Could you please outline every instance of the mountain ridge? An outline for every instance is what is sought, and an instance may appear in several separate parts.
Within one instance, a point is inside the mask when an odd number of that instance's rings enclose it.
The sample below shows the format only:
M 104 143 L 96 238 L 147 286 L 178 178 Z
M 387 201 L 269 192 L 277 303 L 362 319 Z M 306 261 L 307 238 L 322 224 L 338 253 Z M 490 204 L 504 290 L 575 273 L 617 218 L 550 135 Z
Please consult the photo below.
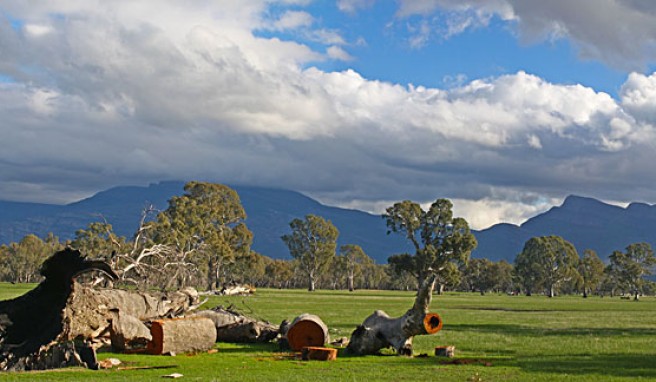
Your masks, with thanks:
M 557 235 L 573 243 L 580 254 L 586 249 L 594 249 L 603 260 L 615 250 L 622 250 L 631 243 L 640 242 L 656 243 L 656 206 L 640 202 L 631 203 L 625 207 L 615 206 L 589 197 L 570 195 L 560 204 L 519 224 L 502 223 L 474 232 L 479 244 L 471 256 L 513 262 L 527 240 L 536 236 Z M 358 244 L 378 263 L 386 263 L 388 257 L 396 253 L 411 252 L 410 246 L 401 235 L 388 235 L 384 219 L 380 216 L 357 210 L 326 206 L 307 196 L 292 190 L 232 185 L 239 195 L 247 215 L 246 223 L 254 234 L 253 250 L 274 258 L 289 258 L 288 249 L 279 237 L 289 232 L 289 222 L 295 218 L 301 218 L 308 214 L 315 214 L 332 221 L 340 232 L 339 244 Z M 142 210 L 151 204 L 163 210 L 172 196 L 183 194 L 184 181 L 164 181 L 146 186 L 118 186 L 101 191 L 90 197 L 65 205 L 0 201 L 0 244 L 18 241 L 31 232 L 43 238 L 50 231 L 64 240 L 73 238 L 76 230 L 85 228 L 89 223 L 103 219 L 112 224 L 116 233 L 130 238 L 136 230 Z

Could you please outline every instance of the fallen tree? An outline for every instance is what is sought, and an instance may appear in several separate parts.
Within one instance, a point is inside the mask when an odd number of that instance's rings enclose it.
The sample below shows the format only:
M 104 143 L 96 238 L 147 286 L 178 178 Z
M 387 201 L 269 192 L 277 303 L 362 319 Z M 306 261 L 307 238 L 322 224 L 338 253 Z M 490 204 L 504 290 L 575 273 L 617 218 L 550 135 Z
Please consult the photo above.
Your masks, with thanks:
M 98 270 L 114 280 L 118 277 L 105 262 L 88 260 L 77 251 L 66 249 L 54 254 L 43 263 L 40 272 L 45 278 L 37 287 L 24 295 L 14 299 L 0 302 L 0 370 L 18 370 L 41 369 L 58 365 L 80 365 L 81 359 L 76 348 L 67 341 L 71 317 L 66 317 L 64 311 L 73 290 L 74 278 L 78 275 Z
M 347 349 L 348 353 L 359 355 L 377 354 L 380 350 L 391 346 L 400 355 L 412 355 L 413 338 L 417 335 L 434 334 L 442 328 L 442 322 L 438 314 L 427 312 L 436 278 L 435 274 L 425 280 L 418 292 L 413 307 L 402 316 L 397 318 L 392 318 L 382 310 L 378 310 L 364 320 L 352 334 Z
M 192 289 L 165 294 L 151 294 L 110 289 L 96 290 L 79 284 L 74 280 L 79 275 L 95 271 L 99 271 L 112 280 L 119 278 L 106 262 L 94 260 L 87 260 L 79 251 L 68 248 L 54 254 L 43 263 L 40 272 L 45 278 L 35 289 L 15 299 L 0 302 L 0 370 L 31 370 L 70 366 L 96 367 L 95 351 L 90 341 L 102 335 L 110 333 L 111 320 L 117 317 L 117 311 L 129 321 L 134 322 L 130 317 L 143 321 L 159 318 L 178 316 L 198 307 L 198 294 Z
M 274 325 L 268 322 L 257 320 L 230 309 L 219 306 L 212 309 L 197 312 L 191 317 L 205 317 L 212 320 L 216 328 L 216 342 L 230 342 L 243 343 L 268 342 L 274 339 L 278 336 L 280 330 L 279 326 Z

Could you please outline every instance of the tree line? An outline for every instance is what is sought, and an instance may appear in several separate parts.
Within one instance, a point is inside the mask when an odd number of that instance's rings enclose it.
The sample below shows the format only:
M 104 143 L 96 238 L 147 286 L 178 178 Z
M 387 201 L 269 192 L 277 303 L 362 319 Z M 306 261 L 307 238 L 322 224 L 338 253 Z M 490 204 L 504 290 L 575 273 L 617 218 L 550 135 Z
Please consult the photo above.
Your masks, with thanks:
M 656 288 L 646 277 L 652 274 L 656 259 L 650 245 L 646 243 L 631 244 L 623 251 L 612 252 L 606 265 L 593 250 L 586 250 L 581 258 L 572 244 L 557 235 L 529 239 L 512 264 L 505 261 L 494 262 L 484 258 L 469 258 L 477 243 L 465 219 L 453 216 L 451 201 L 439 198 L 425 210 L 417 202 L 403 201 L 388 207 L 383 215 L 390 234 L 401 234 L 412 246 L 414 253 L 392 254 L 386 264 L 377 264 L 356 243 L 337 246 L 339 231 L 330 221 L 313 214 L 289 222 L 290 233 L 281 237 L 289 250 L 291 260 L 272 259 L 250 249 L 254 235 L 245 224 L 246 215 L 237 193 L 225 185 L 201 182 L 188 182 L 183 195 L 171 198 L 167 209 L 162 211 L 149 207 L 143 211 L 139 227 L 131 239 L 116 235 L 107 221 L 94 222 L 76 232 L 74 238 L 63 242 L 50 233 L 44 239 L 29 234 L 19 242 L 0 246 L 0 280 L 19 283 L 40 281 L 39 265 L 54 252 L 68 246 L 88 255 L 108 261 L 120 276 L 118 283 L 144 288 L 169 289 L 190 286 L 214 291 L 233 283 L 275 288 L 340 289 L 416 289 L 427 276 L 437 275 L 438 293 L 447 290 L 525 294 L 543 293 L 551 297 L 559 293 L 578 293 L 586 297 L 592 293 L 613 295 L 630 293 L 636 298 L 642 294 L 652 294 Z

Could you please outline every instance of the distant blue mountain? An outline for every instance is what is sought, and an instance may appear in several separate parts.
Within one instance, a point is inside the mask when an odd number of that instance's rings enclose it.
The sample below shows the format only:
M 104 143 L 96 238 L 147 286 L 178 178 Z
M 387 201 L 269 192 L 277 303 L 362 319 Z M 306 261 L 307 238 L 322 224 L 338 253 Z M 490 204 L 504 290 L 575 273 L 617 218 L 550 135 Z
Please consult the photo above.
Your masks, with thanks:
M 576 196 L 568 196 L 562 205 L 530 219 L 519 226 L 508 224 L 499 224 L 476 233 L 479 245 L 474 254 L 475 257 L 485 257 L 497 260 L 504 259 L 510 262 L 514 261 L 516 255 L 522 251 L 524 243 L 531 238 L 536 236 L 557 235 L 572 243 L 581 255 L 585 249 L 595 250 L 601 259 L 606 259 L 615 250 L 624 250 L 630 243 L 647 242 L 656 248 L 656 206 L 639 203 L 633 203 L 625 208 L 607 204 L 591 198 Z
M 594 199 L 570 195 L 561 205 L 528 220 L 520 225 L 498 224 L 482 231 L 474 231 L 479 244 L 472 257 L 485 257 L 495 261 L 503 259 L 512 262 L 527 240 L 534 236 L 558 235 L 573 243 L 580 254 L 586 249 L 593 249 L 604 259 L 615 250 L 622 250 L 631 243 L 647 242 L 656 247 L 656 206 L 634 203 L 625 208 L 609 205 Z M 384 220 L 379 216 L 360 211 L 326 206 L 304 195 L 294 191 L 242 186 L 230 186 L 237 191 L 248 216 L 246 223 L 254 234 L 253 250 L 273 258 L 289 258 L 288 250 L 280 237 L 289 232 L 289 222 L 295 218 L 301 218 L 308 214 L 319 215 L 331 221 L 340 231 L 339 244 L 358 244 L 379 264 L 385 264 L 389 255 L 412 251 L 402 235 L 388 235 Z M 130 238 L 136 231 L 143 209 L 150 204 L 162 210 L 167 208 L 170 197 L 183 194 L 184 182 L 160 182 L 146 187 L 130 186 L 112 188 L 80 201 L 66 205 L 56 205 L 0 201 L 0 243 L 6 244 L 21 239 L 30 232 L 44 238 L 50 231 L 64 240 L 73 238 L 76 230 L 86 228 L 89 223 L 105 219 L 112 224 L 117 234 Z
M 306 196 L 294 191 L 242 186 L 231 186 L 239 195 L 247 215 L 246 225 L 254 232 L 253 250 L 273 258 L 289 258 L 288 249 L 281 239 L 282 235 L 290 232 L 289 223 L 295 218 L 302 218 L 308 214 L 319 215 L 331 221 L 340 231 L 338 244 L 359 244 L 378 264 L 385 264 L 389 255 L 408 251 L 409 247 L 401 235 L 387 235 L 385 223 L 381 217 L 360 211 L 326 206 Z M 143 209 L 151 204 L 162 210 L 167 208 L 169 198 L 183 194 L 184 182 L 160 182 L 146 187 L 130 186 L 110 188 L 91 197 L 65 206 L 0 201 L 0 244 L 18 241 L 30 232 L 42 237 L 52 232 L 63 240 L 74 238 L 76 230 L 84 228 L 91 222 L 106 220 L 111 224 L 117 234 L 130 238 L 136 231 Z

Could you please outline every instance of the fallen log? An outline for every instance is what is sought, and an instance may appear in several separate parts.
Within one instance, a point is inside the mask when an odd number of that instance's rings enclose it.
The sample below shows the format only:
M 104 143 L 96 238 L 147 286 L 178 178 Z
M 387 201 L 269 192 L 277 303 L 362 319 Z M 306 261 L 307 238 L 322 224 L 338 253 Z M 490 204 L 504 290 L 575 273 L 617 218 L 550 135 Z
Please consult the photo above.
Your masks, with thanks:
M 305 313 L 295 318 L 286 330 L 286 336 L 289 347 L 294 351 L 299 351 L 304 347 L 323 347 L 326 343 L 330 342 L 327 326 L 325 324 L 318 316 Z
M 128 350 L 132 351 L 141 350 L 145 350 L 147 345 L 152 339 L 151 331 L 142 321 L 135 317 L 127 314 L 122 313 L 117 309 L 111 309 L 112 316 L 110 330 L 111 347 L 114 352 L 123 352 Z
M 68 248 L 54 254 L 43 263 L 40 272 L 45 278 L 35 289 L 15 299 L 0 302 L 0 370 L 33 370 L 74 365 L 79 365 L 80 352 L 87 352 L 90 340 L 109 333 L 113 309 L 142 321 L 156 318 L 173 317 L 198 307 L 198 293 L 192 289 L 165 294 L 151 294 L 110 289 L 98 290 L 85 287 L 75 282 L 77 275 L 98 270 L 115 281 L 117 277 L 108 264 L 101 261 L 87 260 L 79 251 Z M 91 349 L 91 361 L 82 363 L 90 367 L 95 361 L 95 350 Z
M 118 310 L 121 315 L 128 315 L 136 318 L 141 321 L 147 321 L 159 318 L 171 318 L 179 316 L 198 306 L 198 294 L 192 287 L 178 291 L 167 293 L 128 291 L 116 289 L 93 289 L 74 283 L 69 300 L 65 307 L 65 316 L 68 321 L 68 331 L 66 335 L 66 339 L 85 338 L 96 338 L 108 330 L 112 317 L 112 310 Z
M 413 337 L 417 335 L 434 334 L 442 328 L 442 321 L 438 314 L 427 312 L 435 282 L 437 276 L 433 275 L 424 282 L 418 292 L 413 306 L 402 317 L 392 318 L 382 310 L 378 310 L 364 320 L 352 334 L 346 352 L 357 355 L 377 354 L 381 349 L 391 347 L 400 355 L 412 355 Z
M 148 353 L 157 355 L 168 354 L 192 353 L 210 350 L 215 345 L 216 329 L 212 320 L 204 317 L 185 317 L 180 318 L 157 320 L 152 321 L 151 328 L 152 341 L 148 343 Z
M 43 369 L 62 365 L 66 366 L 78 364 L 79 355 L 72 342 L 68 341 L 69 325 L 73 317 L 64 315 L 64 311 L 74 286 L 74 278 L 80 274 L 95 271 L 101 271 L 112 279 L 118 279 L 107 263 L 100 261 L 88 260 L 77 251 L 68 248 L 54 254 L 42 264 L 40 272 L 45 278 L 36 288 L 17 298 L 0 302 L 0 370 L 24 370 Z
M 276 338 L 279 333 L 279 327 L 268 322 L 257 320 L 232 310 L 223 308 L 219 306 L 210 310 L 205 310 L 197 312 L 192 316 L 197 317 L 205 317 L 212 320 L 216 328 L 216 342 L 252 343 L 259 342 L 268 342 Z

